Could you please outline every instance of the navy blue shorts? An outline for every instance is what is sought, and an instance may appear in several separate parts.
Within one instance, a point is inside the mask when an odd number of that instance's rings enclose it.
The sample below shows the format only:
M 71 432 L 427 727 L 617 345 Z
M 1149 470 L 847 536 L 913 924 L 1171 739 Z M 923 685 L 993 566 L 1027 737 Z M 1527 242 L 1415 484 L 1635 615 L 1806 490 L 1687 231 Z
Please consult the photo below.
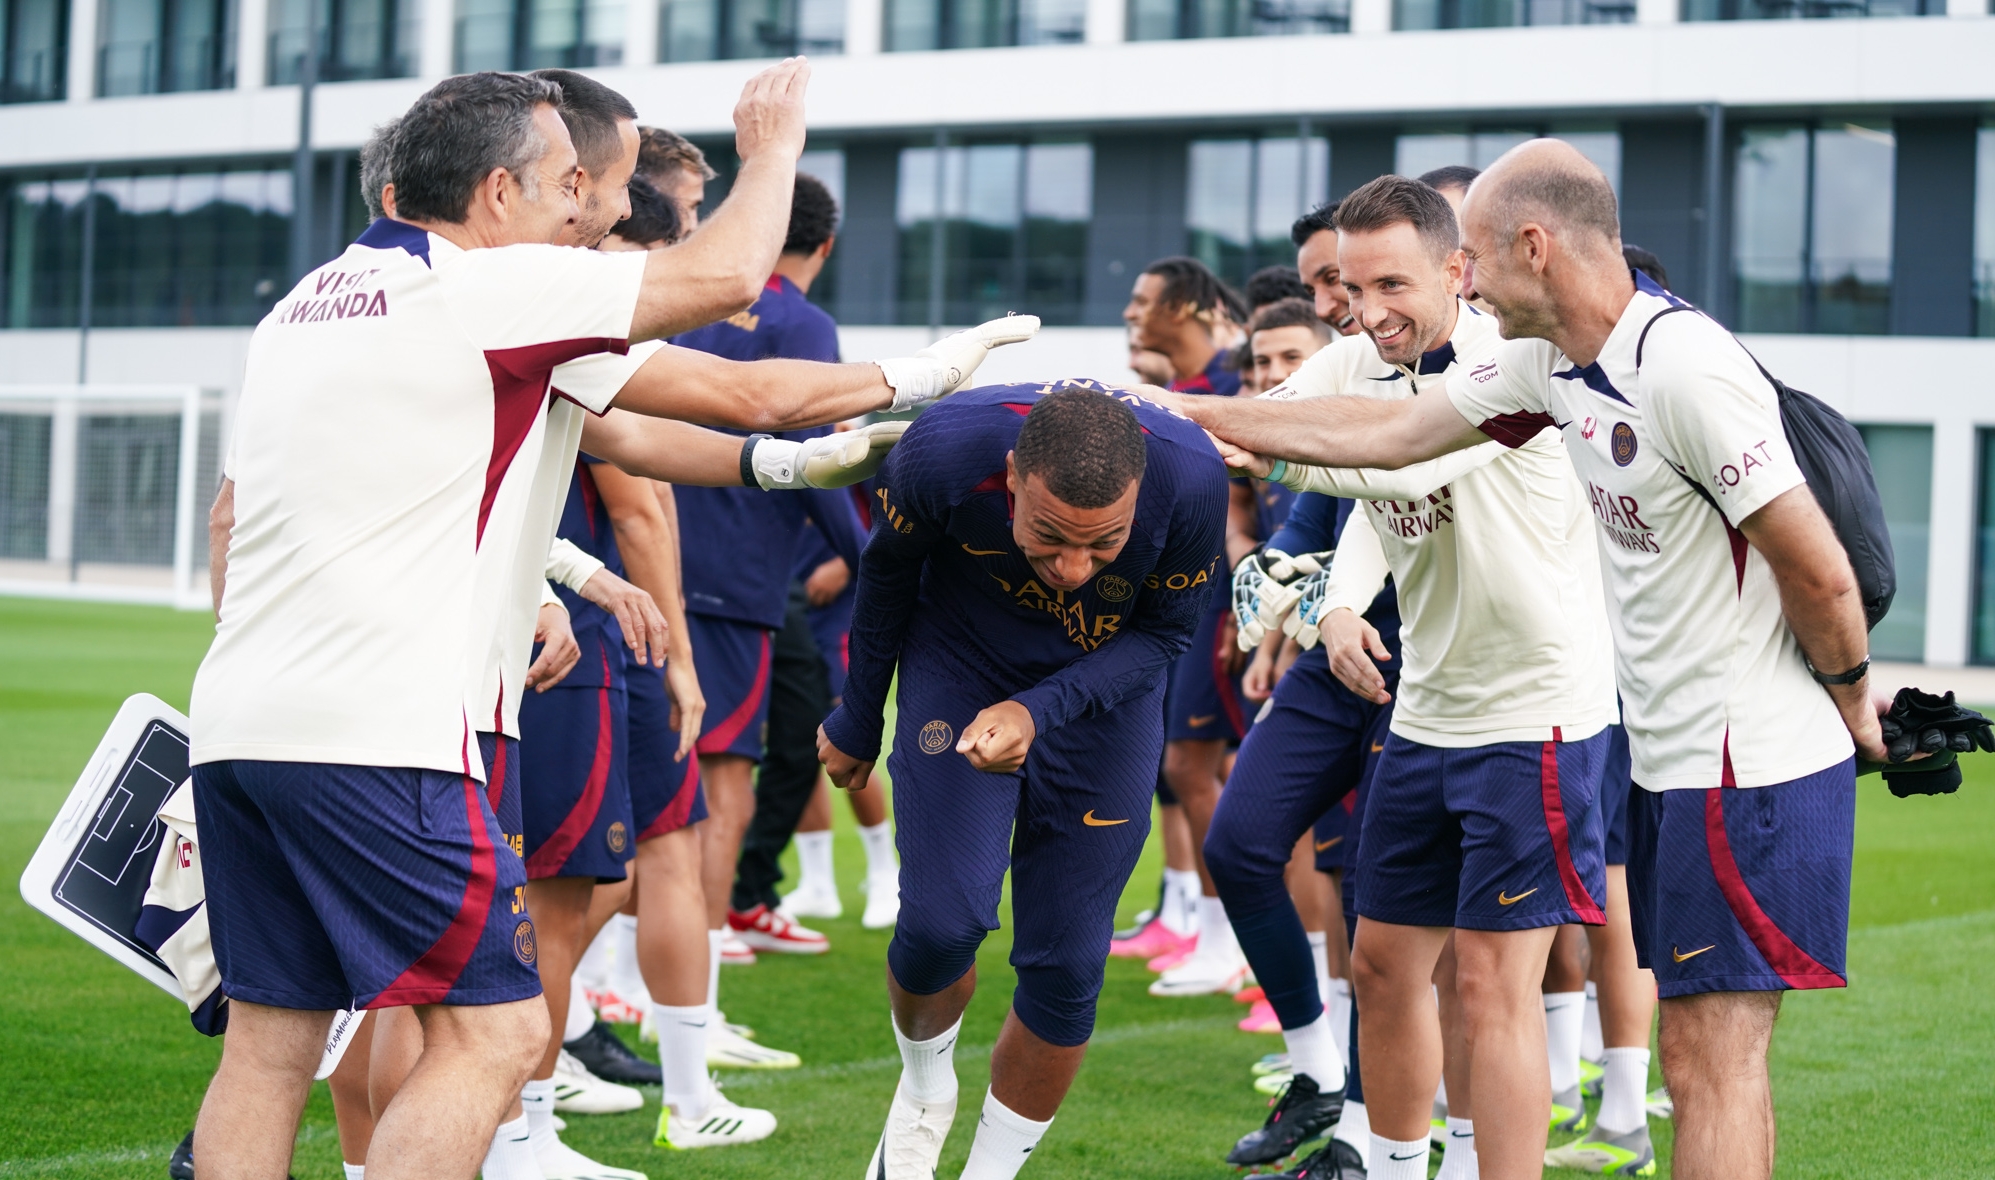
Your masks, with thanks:
M 210 929 L 224 992 L 232 998 L 273 1007 L 321 1011 L 356 1005 L 371 1008 L 420 1004 L 483 1005 L 527 999 L 540 994 L 534 926 L 526 910 L 523 863 L 508 847 L 483 786 L 467 774 L 414 769 L 236 760 L 198 765 L 193 771 Z
M 1621 724 L 1610 727 L 1611 740 L 1601 784 L 1601 807 L 1606 865 L 1624 865 L 1628 864 L 1629 834 L 1629 798 L 1631 790 L 1631 753 L 1625 729 Z
M 1509 742 L 1460 749 L 1429 746 L 1389 733 L 1365 808 L 1363 854 L 1356 868 L 1357 912 L 1365 918 L 1394 924 L 1484 930 L 1517 930 L 1572 923 L 1604 925 L 1605 872 L 1598 790 L 1612 736 L 1605 730 L 1579 741 Z
M 487 774 L 486 791 L 488 802 L 508 846 L 516 857 L 524 858 L 523 813 L 520 786 L 521 777 L 518 739 L 497 734 L 480 732 L 477 736 Z
M 529 878 L 593 877 L 600 881 L 623 880 L 635 843 L 627 765 L 627 692 L 620 673 L 607 685 L 559 685 L 544 692 L 525 692 L 520 709 L 524 854 Z M 621 659 L 621 651 L 578 634 L 586 659 Z
M 1791 782 L 1760 787 L 1633 791 L 1630 803 L 1629 889 L 1638 962 L 1655 972 L 1660 997 L 1718 991 L 1768 991 L 1844 987 L 1856 791 L 1853 759 L 1830 768 Z
M 1288 902 L 1283 874 L 1298 838 L 1332 813 L 1340 816 L 1373 755 L 1369 748 L 1382 740 L 1386 707 L 1367 702 L 1344 687 L 1330 672 L 1326 653 L 1319 647 L 1304 653 L 1278 682 L 1268 705 L 1244 742 L 1217 807 L 1204 847 L 1206 862 L 1230 913 L 1253 913 Z M 1319 867 L 1325 854 L 1340 858 L 1349 833 L 1317 829 Z
M 1330 873 L 1344 869 L 1347 837 L 1355 826 L 1354 813 L 1358 794 L 1353 789 L 1313 824 L 1312 835 L 1315 867 L 1319 872 Z
M 842 701 L 842 693 L 849 666 L 849 636 L 854 594 L 850 586 L 846 591 L 823 607 L 808 609 L 807 622 L 827 667 L 832 699 L 834 706 Z
M 1148 836 L 1155 769 L 1162 754 L 1162 684 L 1108 711 L 1038 734 L 1019 773 L 978 772 L 954 747 L 964 727 L 983 709 L 1010 696 L 1006 690 L 984 684 L 943 652 L 903 652 L 899 671 L 898 720 L 888 764 L 892 778 L 903 904 L 887 960 L 899 985 L 915 994 L 933 994 L 958 981 L 974 964 L 977 948 L 997 923 L 1006 870 L 1011 870 L 1014 935 L 1010 961 L 1019 979 L 1012 1008 L 1029 1030 L 1055 1045 L 1081 1045 L 1091 1034 L 1116 907 Z
M 1167 741 L 1194 740 L 1240 742 L 1253 723 L 1239 685 L 1246 665 L 1239 672 L 1229 674 L 1225 668 L 1238 651 L 1221 630 L 1218 623 L 1230 613 L 1230 606 L 1207 611 L 1193 637 L 1188 650 L 1171 665 L 1165 707 Z
M 707 705 L 706 720 L 696 748 L 701 756 L 738 755 L 759 762 L 765 750 L 771 662 L 771 631 L 754 624 L 688 612 L 687 623 Z
M 626 668 L 628 744 L 627 775 L 634 829 L 640 841 L 681 829 L 706 818 L 707 812 L 696 753 L 676 761 L 681 734 L 671 725 L 671 706 L 661 669 L 640 666 L 633 661 Z

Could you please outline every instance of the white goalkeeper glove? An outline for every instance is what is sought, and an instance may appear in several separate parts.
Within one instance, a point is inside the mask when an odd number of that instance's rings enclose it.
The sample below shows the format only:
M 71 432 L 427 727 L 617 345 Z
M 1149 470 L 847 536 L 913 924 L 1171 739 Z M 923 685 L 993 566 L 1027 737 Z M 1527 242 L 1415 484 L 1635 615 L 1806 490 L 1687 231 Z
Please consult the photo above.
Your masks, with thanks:
M 1321 569 L 1293 583 L 1296 594 L 1294 609 L 1282 622 L 1282 631 L 1304 650 L 1313 649 L 1320 640 L 1320 622 L 1326 611 L 1326 596 L 1329 580 L 1329 570 Z
M 1264 549 L 1258 556 L 1263 579 L 1254 607 L 1256 618 L 1263 635 L 1281 626 L 1284 618 L 1295 605 L 1301 593 L 1300 583 L 1304 579 L 1328 568 L 1332 554 L 1328 551 L 1291 555 L 1277 549 Z
M 765 490 L 835 489 L 849 486 L 874 475 L 909 424 L 901 421 L 889 421 L 797 442 L 756 434 L 745 444 L 742 456 L 744 486 L 751 482 Z
M 896 391 L 890 410 L 896 412 L 909 410 L 944 396 L 964 386 L 992 348 L 1024 341 L 1038 333 L 1040 318 L 1029 315 L 1009 315 L 945 337 L 907 357 L 876 361 L 888 385 Z

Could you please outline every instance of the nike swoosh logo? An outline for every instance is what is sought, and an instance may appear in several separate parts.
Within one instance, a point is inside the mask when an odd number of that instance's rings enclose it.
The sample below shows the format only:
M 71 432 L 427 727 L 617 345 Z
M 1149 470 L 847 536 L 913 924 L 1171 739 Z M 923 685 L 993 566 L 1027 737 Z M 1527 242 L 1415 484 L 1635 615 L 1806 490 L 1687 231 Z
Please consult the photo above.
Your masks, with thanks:
M 1097 819 L 1091 808 L 1083 817 L 1084 824 L 1097 827 L 1117 825 L 1127 823 L 1128 819 Z
M 961 546 L 965 553 L 975 556 L 981 556 L 1000 555 L 1004 553 L 1004 550 L 979 550 L 970 548 L 966 543 Z
M 705 1021 L 697 1022 L 690 1022 L 682 1020 L 678 1022 L 684 1027 L 699 1028 L 704 1028 L 708 1026 Z
M 1370 748 L 1370 752 L 1374 754 L 1382 753 L 1385 747 L 1382 743 L 1373 743 Z
M 1498 900 L 1500 905 L 1507 906 L 1513 905 L 1539 890 L 1535 888 L 1513 897 L 1500 890 Z
M 1389 1153 L 1388 1158 L 1394 1161 L 1406 1161 L 1419 1158 L 1419 1153 L 1402 1156 L 1395 1153 Z
M 1680 963 L 1714 948 L 1715 943 L 1686 953 L 1678 953 L 1673 945 L 1672 950 L 1673 959 L 1676 963 Z
M 1464 1140 L 1471 1139 L 1475 1136 L 1473 1132 L 1466 1133 L 1454 1132 L 1449 1132 L 1450 1138 Z
M 1326 841 L 1315 842 L 1314 847 L 1317 852 L 1324 851 L 1336 845 L 1342 841 L 1345 837 L 1339 836 Z
M 1209 715 L 1193 716 L 1188 718 L 1188 724 L 1193 727 L 1198 727 L 1206 725 L 1216 720 L 1218 715 Z

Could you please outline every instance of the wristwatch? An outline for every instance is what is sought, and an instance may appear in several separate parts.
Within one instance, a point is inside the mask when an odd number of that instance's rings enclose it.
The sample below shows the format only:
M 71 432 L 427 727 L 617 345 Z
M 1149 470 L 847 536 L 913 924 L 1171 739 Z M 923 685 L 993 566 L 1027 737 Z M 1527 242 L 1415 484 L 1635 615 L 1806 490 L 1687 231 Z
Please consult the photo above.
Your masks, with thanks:
M 1840 674 L 1829 674 L 1820 671 L 1804 658 L 1804 662 L 1813 678 L 1817 683 L 1827 686 L 1841 686 L 1857 684 L 1864 679 L 1870 669 L 1871 657 L 1867 654 L 1862 661 L 1852 669 Z

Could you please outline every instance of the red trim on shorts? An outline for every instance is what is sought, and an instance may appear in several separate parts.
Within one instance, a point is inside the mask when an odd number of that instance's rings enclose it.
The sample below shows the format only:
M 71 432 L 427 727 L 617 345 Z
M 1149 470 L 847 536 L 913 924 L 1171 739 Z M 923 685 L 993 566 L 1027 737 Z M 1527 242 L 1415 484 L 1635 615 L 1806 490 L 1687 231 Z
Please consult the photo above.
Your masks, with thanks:
M 486 827 L 477 782 L 467 776 L 462 779 L 471 844 L 469 872 L 458 911 L 430 949 L 369 1003 L 370 1009 L 442 1002 L 452 990 L 482 937 L 496 887 L 495 849 Z
M 1562 885 L 1568 902 L 1584 924 L 1605 925 L 1606 916 L 1587 890 L 1577 871 L 1570 852 L 1569 835 L 1560 786 L 1557 753 L 1561 730 L 1555 726 L 1554 739 L 1541 745 L 1541 797 L 1544 815 Z
M 771 650 L 769 632 L 763 631 L 761 638 L 761 648 L 756 675 L 747 694 L 733 712 L 718 726 L 705 732 L 696 743 L 697 751 L 703 755 L 727 754 L 727 747 L 733 743 L 753 717 L 761 698 L 766 691 L 770 668 Z
M 637 838 L 639 842 L 685 828 L 697 792 L 699 770 L 697 757 L 689 757 L 685 760 L 686 772 L 679 787 L 672 800 Z
M 1244 738 L 1247 731 L 1244 713 L 1230 676 L 1226 670 L 1227 645 L 1224 629 L 1215 622 L 1211 658 L 1211 665 L 1216 694 L 1237 738 Z
M 596 745 L 591 767 L 581 796 L 557 829 L 527 860 L 528 877 L 538 879 L 556 875 L 595 821 L 603 800 L 614 751 L 613 713 L 608 684 L 609 670 L 606 653 L 602 656 L 605 685 L 599 688 L 599 720 Z
M 488 780 L 486 786 L 488 801 L 495 816 L 500 807 L 503 796 L 503 786 L 506 778 L 508 753 L 506 736 L 495 726 L 494 734 L 495 748 L 493 766 L 488 772 Z
M 1723 789 L 1706 789 L 1705 793 L 1705 825 L 1712 872 L 1735 918 L 1767 962 L 1791 989 L 1802 990 L 1846 987 L 1846 980 L 1815 960 L 1789 938 L 1760 907 L 1743 877 L 1732 854 L 1724 822 Z
M 628 341 L 611 338 L 576 338 L 506 349 L 486 350 L 484 354 L 494 389 L 494 432 L 477 522 L 477 538 L 480 543 L 497 491 L 511 463 L 548 400 L 553 368 L 568 361 L 602 353 L 628 354 Z

